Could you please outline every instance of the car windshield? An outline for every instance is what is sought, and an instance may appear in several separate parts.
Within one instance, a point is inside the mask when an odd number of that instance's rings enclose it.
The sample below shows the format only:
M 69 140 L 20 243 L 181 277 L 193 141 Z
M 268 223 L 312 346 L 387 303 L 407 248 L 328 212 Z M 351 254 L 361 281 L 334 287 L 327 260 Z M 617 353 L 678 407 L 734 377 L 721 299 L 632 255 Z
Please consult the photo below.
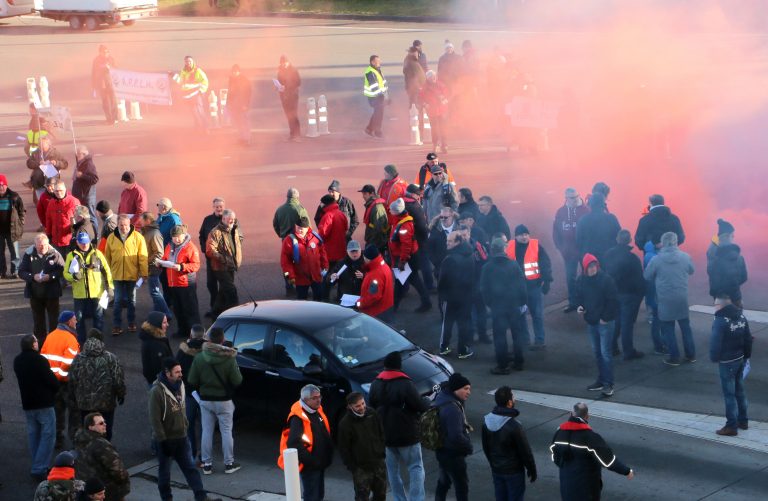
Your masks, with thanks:
M 415 349 L 414 345 L 403 336 L 382 323 L 364 314 L 360 314 L 352 318 L 343 320 L 335 324 L 314 333 L 315 339 L 326 347 L 343 363 L 349 368 L 383 359 L 389 352 Z

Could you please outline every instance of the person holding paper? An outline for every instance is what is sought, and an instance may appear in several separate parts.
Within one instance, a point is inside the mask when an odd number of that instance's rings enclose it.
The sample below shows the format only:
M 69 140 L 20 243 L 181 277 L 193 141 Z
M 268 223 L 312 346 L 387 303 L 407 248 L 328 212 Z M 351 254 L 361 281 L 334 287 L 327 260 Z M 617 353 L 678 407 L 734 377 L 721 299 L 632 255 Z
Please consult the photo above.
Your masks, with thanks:
M 200 268 L 200 258 L 199 251 L 192 241 L 190 236 L 187 232 L 186 226 L 180 225 L 171 229 L 171 241 L 165 248 L 162 265 L 167 261 L 170 266 L 164 266 L 167 279 L 169 296 L 175 312 L 178 326 L 177 335 L 184 337 L 190 332 L 193 325 L 201 323 L 196 289 L 197 273 Z
M 146 242 L 143 236 L 135 230 L 129 217 L 125 214 L 121 214 L 118 218 L 118 226 L 114 233 L 108 237 L 106 247 L 105 256 L 114 277 L 116 294 L 113 313 L 113 336 L 122 334 L 122 308 L 127 305 L 128 332 L 137 332 L 136 317 L 136 283 L 140 277 L 146 282 L 148 275 L 148 258 Z
M 380 254 L 378 249 L 375 245 L 371 244 L 366 247 L 363 257 L 365 262 L 363 267 L 364 277 L 357 306 L 359 311 L 388 323 L 393 320 L 394 292 L 393 274 L 391 269 Z
M 68 161 L 52 145 L 52 140 L 49 134 L 40 138 L 40 146 L 27 160 L 27 168 L 31 170 L 29 183 L 34 191 L 33 203 L 37 203 L 40 197 L 45 190 L 46 177 L 60 177 L 59 172 L 68 168 Z M 53 175 L 46 174 L 46 170 Z
M 415 239 L 413 218 L 405 211 L 405 202 L 401 197 L 390 204 L 390 212 L 395 219 L 390 235 L 389 249 L 393 267 L 405 272 L 407 265 L 412 271 L 405 282 L 412 284 L 419 294 L 422 304 L 415 310 L 418 314 L 429 311 L 432 307 L 429 295 L 418 272 L 420 268 L 417 259 L 411 259 L 418 250 L 418 244 Z M 398 280 L 395 284 L 394 307 L 396 311 L 402 298 L 404 285 Z
M 29 300 L 33 318 L 33 332 L 38 340 L 43 343 L 48 332 L 55 329 L 60 311 L 60 298 L 62 294 L 61 279 L 65 262 L 60 253 L 50 245 L 47 235 L 40 233 L 35 236 L 34 245 L 30 246 L 23 254 L 19 268 L 19 277 L 26 282 L 24 294 Z M 48 322 L 46 327 L 46 317 Z
M 156 220 L 156 216 L 150 212 L 144 212 L 141 216 L 141 220 L 142 224 L 139 230 L 146 242 L 148 258 L 148 278 L 147 289 L 152 300 L 154 311 L 159 311 L 165 314 L 169 321 L 174 317 L 165 299 L 161 286 L 161 276 L 165 273 L 163 268 L 155 263 L 162 259 L 165 248 L 163 241 L 163 237 Z
M 322 284 L 323 278 L 327 272 L 329 264 L 324 244 L 321 238 L 314 232 L 310 230 L 310 223 L 308 218 L 302 217 L 299 222 L 294 228 L 294 232 L 286 237 L 283 241 L 280 260 L 282 269 L 287 276 L 290 284 L 295 285 L 297 293 L 297 299 L 306 300 L 311 287 L 314 301 L 320 301 L 322 297 Z
M 360 296 L 364 273 L 362 269 L 364 265 L 360 243 L 355 240 L 350 240 L 346 247 L 346 254 L 345 258 L 329 268 L 328 280 L 328 289 L 336 286 L 337 290 L 336 302 L 340 301 L 343 295 L 347 295 Z
M 726 425 L 715 433 L 722 436 L 737 436 L 739 429 L 748 430 L 748 405 L 744 387 L 745 367 L 749 362 L 752 352 L 752 337 L 748 322 L 741 309 L 734 305 L 729 295 L 721 294 L 715 301 L 715 311 L 710 342 L 710 358 L 712 362 L 718 363 L 722 390 L 725 403 Z
M 77 337 L 81 345 L 86 342 L 87 332 L 85 318 L 91 317 L 93 328 L 103 330 L 103 323 L 104 307 L 100 304 L 100 300 L 105 293 L 109 296 L 113 295 L 114 288 L 110 267 L 104 255 L 92 245 L 88 233 L 78 233 L 76 240 L 76 247 L 67 255 L 63 270 L 63 276 L 72 286 L 72 292 L 74 300 L 74 309 L 77 320 Z

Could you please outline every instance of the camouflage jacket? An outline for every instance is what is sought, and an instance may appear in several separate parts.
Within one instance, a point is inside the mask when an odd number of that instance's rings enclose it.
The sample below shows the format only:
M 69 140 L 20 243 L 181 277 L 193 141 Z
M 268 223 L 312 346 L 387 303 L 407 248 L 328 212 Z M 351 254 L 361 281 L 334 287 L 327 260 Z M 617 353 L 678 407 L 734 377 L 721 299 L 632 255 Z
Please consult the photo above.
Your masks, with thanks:
M 81 480 L 44 480 L 38 486 L 34 495 L 33 501 L 77 501 L 79 493 L 84 490 L 84 482 Z
M 76 356 L 70 367 L 69 376 L 69 383 L 70 391 L 74 394 L 78 408 L 87 411 L 111 411 L 115 409 L 116 399 L 124 398 L 126 391 L 123 368 L 115 355 L 105 350 L 104 344 L 101 340 L 92 337 L 85 342 L 80 353 Z
M 130 491 L 130 480 L 129 475 L 118 453 L 112 444 L 100 434 L 87 429 L 79 429 L 75 436 L 74 444 L 77 454 L 75 466 L 76 477 L 83 480 L 95 477 L 99 478 L 104 484 L 106 489 L 106 500 L 122 500 Z

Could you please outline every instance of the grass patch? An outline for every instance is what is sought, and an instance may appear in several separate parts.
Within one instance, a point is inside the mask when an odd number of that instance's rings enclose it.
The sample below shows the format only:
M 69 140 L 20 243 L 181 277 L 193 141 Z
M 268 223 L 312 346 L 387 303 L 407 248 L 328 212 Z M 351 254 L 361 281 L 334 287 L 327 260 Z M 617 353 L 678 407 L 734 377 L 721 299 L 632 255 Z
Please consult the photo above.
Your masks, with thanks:
M 252 15 L 274 13 L 339 14 L 351 15 L 449 18 L 457 0 L 292 0 L 240 0 L 239 6 L 235 0 L 220 0 L 218 9 L 209 8 L 207 0 L 158 0 L 160 10 L 169 14 L 192 15 L 209 15 L 214 12 L 218 15 Z

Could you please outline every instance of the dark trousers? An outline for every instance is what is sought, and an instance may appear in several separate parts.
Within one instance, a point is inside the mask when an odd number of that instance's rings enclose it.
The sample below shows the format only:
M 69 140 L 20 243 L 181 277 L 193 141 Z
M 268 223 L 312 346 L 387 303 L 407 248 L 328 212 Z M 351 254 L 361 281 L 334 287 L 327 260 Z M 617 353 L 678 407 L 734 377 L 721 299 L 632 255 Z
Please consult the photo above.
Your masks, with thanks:
M 199 93 L 188 99 L 182 99 L 192 116 L 196 129 L 201 130 L 207 130 L 208 126 L 207 107 L 208 103 L 206 98 L 207 96 L 201 93 Z
M 298 137 L 300 136 L 300 123 L 298 117 L 298 103 L 299 97 L 298 92 L 287 94 L 284 92 L 281 96 L 281 104 L 289 126 L 289 133 L 291 138 Z
M 57 325 L 60 309 L 58 296 L 57 298 L 30 298 L 30 305 L 33 315 L 33 334 L 37 337 L 40 347 L 43 344 L 47 334 L 55 329 Z
M 438 144 L 444 148 L 447 148 L 447 138 L 446 134 L 447 124 L 446 116 L 429 116 L 430 122 L 432 142 L 435 150 L 438 148 Z
M 10 257 L 10 274 L 18 273 L 17 272 L 20 261 L 19 243 L 13 241 L 10 234 L 0 234 L 0 273 L 5 274 L 7 265 L 6 261 L 5 252 L 7 246 Z
M 159 444 L 156 445 L 158 462 L 158 489 L 162 500 L 173 500 L 170 478 L 170 468 L 172 460 L 176 461 L 193 493 L 196 501 L 201 501 L 206 499 L 206 492 L 204 489 L 200 473 L 191 454 L 188 440 L 186 438 L 173 440 L 172 453 L 170 456 L 164 454 Z
M 324 498 L 324 470 L 305 470 L 300 473 L 300 475 L 303 491 L 303 501 L 322 501 Z
M 441 332 L 440 347 L 441 350 L 449 347 L 451 339 L 454 323 L 458 325 L 458 352 L 460 356 L 471 351 L 470 343 L 472 339 L 471 316 L 471 305 L 464 301 L 446 301 L 442 303 L 443 319 Z
M 633 337 L 634 325 L 637 319 L 639 309 L 643 296 L 628 294 L 618 294 L 619 306 L 619 316 L 615 323 L 614 338 L 613 342 L 614 352 L 618 347 L 618 340 L 620 335 L 624 358 L 630 357 L 636 352 L 633 343 Z
M 524 360 L 523 350 L 524 344 L 523 336 L 525 331 L 522 326 L 525 318 L 518 309 L 511 310 L 504 308 L 499 311 L 492 309 L 492 319 L 493 337 L 497 366 L 501 368 L 507 367 L 509 363 L 509 356 L 506 330 L 511 330 L 513 348 L 513 363 L 515 367 L 522 367 Z
M 201 451 L 200 447 L 201 417 L 199 403 L 189 392 L 186 397 L 186 415 L 188 423 L 187 436 L 190 443 L 192 456 L 197 461 Z
M 99 306 L 99 298 L 93 298 L 91 299 L 74 299 L 74 309 L 77 319 L 77 329 L 76 327 L 78 341 L 82 347 L 87 339 L 86 323 L 85 318 L 92 318 L 92 327 L 103 332 L 103 323 L 104 309 Z
M 54 409 L 56 416 L 56 444 L 63 445 L 65 424 L 66 422 L 67 434 L 72 444 L 77 429 L 81 426 L 80 415 L 75 402 L 74 396 L 70 395 L 68 383 L 61 383 L 55 396 L 54 405 Z
M 475 329 L 479 340 L 487 339 L 487 312 L 485 303 L 480 293 L 476 292 L 473 298 L 472 309 L 472 316 L 475 323 Z
M 110 441 L 111 441 L 113 433 L 114 417 L 114 410 L 110 411 L 105 411 L 96 409 L 92 410 L 84 410 L 80 409 L 80 426 L 85 427 L 84 423 L 85 417 L 89 414 L 93 412 L 97 412 L 101 414 L 106 424 L 106 433 L 105 438 Z
M 419 243 L 419 248 L 415 255 L 418 260 L 422 278 L 426 288 L 432 291 L 435 287 L 432 263 L 429 258 L 425 247 L 427 242 Z
M 420 276 L 420 267 L 419 260 L 415 255 L 408 263 L 412 271 L 407 280 L 405 285 L 401 284 L 399 280 L 395 279 L 394 304 L 396 310 L 408 286 L 411 285 L 416 289 L 421 299 L 421 304 L 423 305 L 430 304 L 429 294 Z
M 523 471 L 512 474 L 502 474 L 492 473 L 496 501 L 523 501 L 525 490 L 525 475 Z
M 565 257 L 564 255 L 563 259 L 565 268 L 566 280 L 568 295 L 568 306 L 575 306 L 576 287 L 576 283 L 579 266 L 579 258 Z
M 298 300 L 307 300 L 309 295 L 309 291 L 311 287 L 314 302 L 315 301 L 323 301 L 323 284 L 320 282 L 314 282 L 309 285 L 296 285 L 296 296 Z
M 436 452 L 436 456 L 439 466 L 439 476 L 435 493 L 435 501 L 442 501 L 446 500 L 447 494 L 453 484 L 455 493 L 456 501 L 468 501 L 468 479 L 466 462 L 464 456 L 454 452 L 439 448 Z
M 217 281 L 219 290 L 212 310 L 214 318 L 229 308 L 239 304 L 237 289 L 234 282 L 235 278 L 235 270 L 227 270 L 223 271 L 213 271 Z
M 114 91 L 111 87 L 104 87 L 99 90 L 102 106 L 105 118 L 109 123 L 117 121 L 117 106 L 116 97 Z
M 198 302 L 196 290 L 196 283 L 192 282 L 186 287 L 169 287 L 168 291 L 171 302 L 174 309 L 177 322 L 178 334 L 186 339 L 190 334 L 192 325 L 201 323 L 200 319 Z
M 368 100 L 369 106 L 374 109 L 368 124 L 367 128 L 370 132 L 381 134 L 384 115 L 385 100 L 383 96 L 381 96 L 374 98 L 369 98 Z
M 383 459 L 379 465 L 368 469 L 362 468 L 358 468 L 353 471 L 353 481 L 355 493 L 355 501 L 385 501 L 387 488 L 387 471 Z
M 211 263 L 210 259 L 206 259 L 206 287 L 209 293 L 210 298 L 209 303 L 210 310 L 212 310 L 218 293 L 218 283 L 216 279 L 215 275 L 211 267 Z

